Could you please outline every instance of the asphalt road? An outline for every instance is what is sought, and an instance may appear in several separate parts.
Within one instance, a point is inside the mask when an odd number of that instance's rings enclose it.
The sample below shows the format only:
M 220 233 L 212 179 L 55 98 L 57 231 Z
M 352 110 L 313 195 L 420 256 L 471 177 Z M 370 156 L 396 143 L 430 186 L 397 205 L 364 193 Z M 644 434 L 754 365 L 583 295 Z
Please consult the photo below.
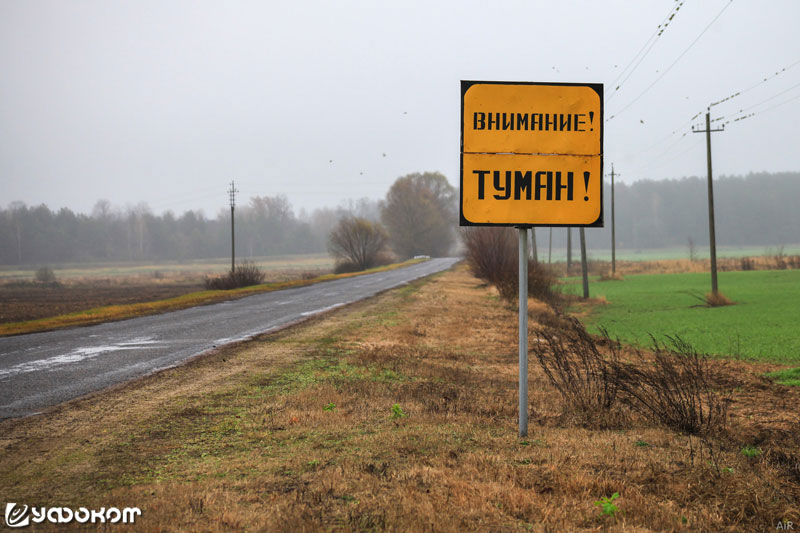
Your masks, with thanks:
M 451 267 L 458 259 L 445 258 L 431 260 L 404 268 L 256 295 L 236 300 L 163 314 L 80 328 L 0 338 L 0 419 L 30 415 L 52 405 L 169 367 L 219 346 L 278 329 L 293 322 L 369 297 L 386 290 Z

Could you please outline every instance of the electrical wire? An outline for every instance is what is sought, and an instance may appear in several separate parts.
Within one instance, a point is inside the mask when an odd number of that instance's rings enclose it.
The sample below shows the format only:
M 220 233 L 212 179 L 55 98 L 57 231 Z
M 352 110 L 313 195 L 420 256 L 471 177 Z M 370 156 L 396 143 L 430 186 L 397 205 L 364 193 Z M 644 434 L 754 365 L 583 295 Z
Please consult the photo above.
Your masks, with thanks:
M 690 44 L 667 68 L 664 72 L 635 98 L 621 109 L 609 117 L 609 121 L 617 116 L 632 106 L 665 76 L 699 40 L 708 30 L 721 16 L 728 8 L 732 4 L 733 0 L 729 0 L 729 1 L 695 39 Z
M 724 123 L 726 125 L 734 122 L 738 122 L 749 118 L 755 116 L 760 115 L 773 110 L 789 103 L 800 98 L 800 93 L 790 99 L 760 111 L 747 114 L 730 120 Z M 761 103 L 765 103 L 767 100 Z
M 741 95 L 771 80 L 798 65 L 800 65 L 800 59 L 790 65 L 781 69 L 777 71 L 772 75 L 764 78 L 760 81 L 750 87 L 746 88 L 718 101 L 711 103 L 709 106 L 710 108 L 723 103 Z
M 621 87 L 630 77 L 649 53 L 652 49 L 665 30 L 670 24 L 684 2 L 682 1 L 671 8 L 671 10 L 658 26 L 656 30 L 648 39 L 642 47 L 628 64 L 612 83 L 611 85 L 615 87 L 607 100 L 609 103 L 617 93 Z M 621 82 L 617 83 L 627 70 L 631 69 Z M 631 70 L 634 61 L 636 63 Z M 639 57 L 646 48 L 646 51 Z

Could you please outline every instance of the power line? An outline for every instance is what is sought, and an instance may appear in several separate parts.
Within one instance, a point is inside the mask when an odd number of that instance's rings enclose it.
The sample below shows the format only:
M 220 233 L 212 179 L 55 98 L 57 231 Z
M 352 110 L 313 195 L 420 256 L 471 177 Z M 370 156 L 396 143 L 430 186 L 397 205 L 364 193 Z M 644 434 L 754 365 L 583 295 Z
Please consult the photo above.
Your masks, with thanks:
M 711 103 L 709 106 L 710 108 L 723 103 L 741 95 L 771 80 L 794 67 L 800 64 L 800 60 L 798 60 L 788 66 L 781 69 L 777 71 L 773 74 L 764 78 L 760 81 L 753 85 L 743 90 L 737 92 L 716 102 Z
M 622 86 L 629 78 L 653 48 L 660 37 L 671 22 L 684 2 L 680 1 L 677 5 L 673 6 L 668 14 L 642 47 L 628 64 L 612 83 L 615 87 L 606 102 L 610 102 Z M 634 63 L 636 63 L 625 78 L 618 84 L 617 82 Z M 639 57 L 646 48 L 647 48 L 643 55 Z
M 751 117 L 763 114 L 769 111 L 773 110 L 800 98 L 800 93 L 790 99 L 760 111 L 747 114 L 725 122 L 725 124 L 736 122 L 747 119 Z M 765 100 L 762 104 L 766 102 Z
M 731 100 L 773 79 L 796 66 L 800 64 L 799 60 L 777 71 L 773 74 L 765 77 L 760 81 L 753 85 L 747 88 L 732 94 L 727 97 L 712 103 L 708 107 L 713 107 Z M 725 125 L 740 121 L 766 112 L 796 100 L 800 95 L 798 95 L 786 101 L 755 113 L 751 113 L 733 118 L 728 118 L 728 116 L 721 116 L 711 120 L 712 123 L 725 121 Z M 699 111 L 687 121 L 680 125 L 671 132 L 640 152 L 640 154 L 648 151 L 660 145 L 682 130 L 697 118 L 705 112 Z M 799 83 L 769 98 L 751 106 L 739 110 L 738 113 L 742 113 L 772 100 L 786 93 L 800 85 Z M 667 149 L 653 159 L 657 160 L 670 152 L 672 148 L 678 143 L 671 144 Z M 681 138 L 685 137 L 687 132 L 683 132 Z
M 733 0 L 729 0 L 729 1 L 695 39 L 690 44 L 667 68 L 661 75 L 646 88 L 634 99 L 621 109 L 609 117 L 609 121 L 617 116 L 632 106 L 665 76 L 685 55 L 730 6 Z
M 742 113 L 759 106 L 772 100 L 786 93 L 799 86 L 800 86 L 800 82 L 758 103 L 745 108 L 739 109 L 738 113 Z

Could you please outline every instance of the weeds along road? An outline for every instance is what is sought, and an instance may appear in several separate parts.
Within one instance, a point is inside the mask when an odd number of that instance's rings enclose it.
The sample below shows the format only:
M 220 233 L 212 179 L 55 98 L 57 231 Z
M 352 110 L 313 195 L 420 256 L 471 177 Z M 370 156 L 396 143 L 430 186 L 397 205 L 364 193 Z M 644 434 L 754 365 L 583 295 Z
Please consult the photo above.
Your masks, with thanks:
M 439 258 L 393 270 L 256 295 L 236 300 L 163 314 L 80 328 L 0 338 L 0 419 L 30 415 L 46 407 L 178 364 L 189 358 L 219 346 L 278 329 L 293 322 L 357 301 L 428 275 L 448 269 L 459 260 L 454 258 Z

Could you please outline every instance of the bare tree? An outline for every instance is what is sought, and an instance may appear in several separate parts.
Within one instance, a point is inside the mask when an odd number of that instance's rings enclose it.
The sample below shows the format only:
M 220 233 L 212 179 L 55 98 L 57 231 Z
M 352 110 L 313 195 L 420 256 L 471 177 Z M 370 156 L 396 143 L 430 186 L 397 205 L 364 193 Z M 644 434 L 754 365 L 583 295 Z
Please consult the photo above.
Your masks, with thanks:
M 388 231 L 394 251 L 401 257 L 412 257 L 416 255 L 445 256 L 454 243 L 457 224 L 457 191 L 450 185 L 445 176 L 437 172 L 411 174 L 397 179 L 388 192 L 381 210 L 381 218 Z
M 329 236 L 328 245 L 329 252 L 341 263 L 349 263 L 359 270 L 364 270 L 376 266 L 379 262 L 381 253 L 385 248 L 387 241 L 386 232 L 380 224 L 371 222 L 363 218 L 349 216 L 342 218 Z

